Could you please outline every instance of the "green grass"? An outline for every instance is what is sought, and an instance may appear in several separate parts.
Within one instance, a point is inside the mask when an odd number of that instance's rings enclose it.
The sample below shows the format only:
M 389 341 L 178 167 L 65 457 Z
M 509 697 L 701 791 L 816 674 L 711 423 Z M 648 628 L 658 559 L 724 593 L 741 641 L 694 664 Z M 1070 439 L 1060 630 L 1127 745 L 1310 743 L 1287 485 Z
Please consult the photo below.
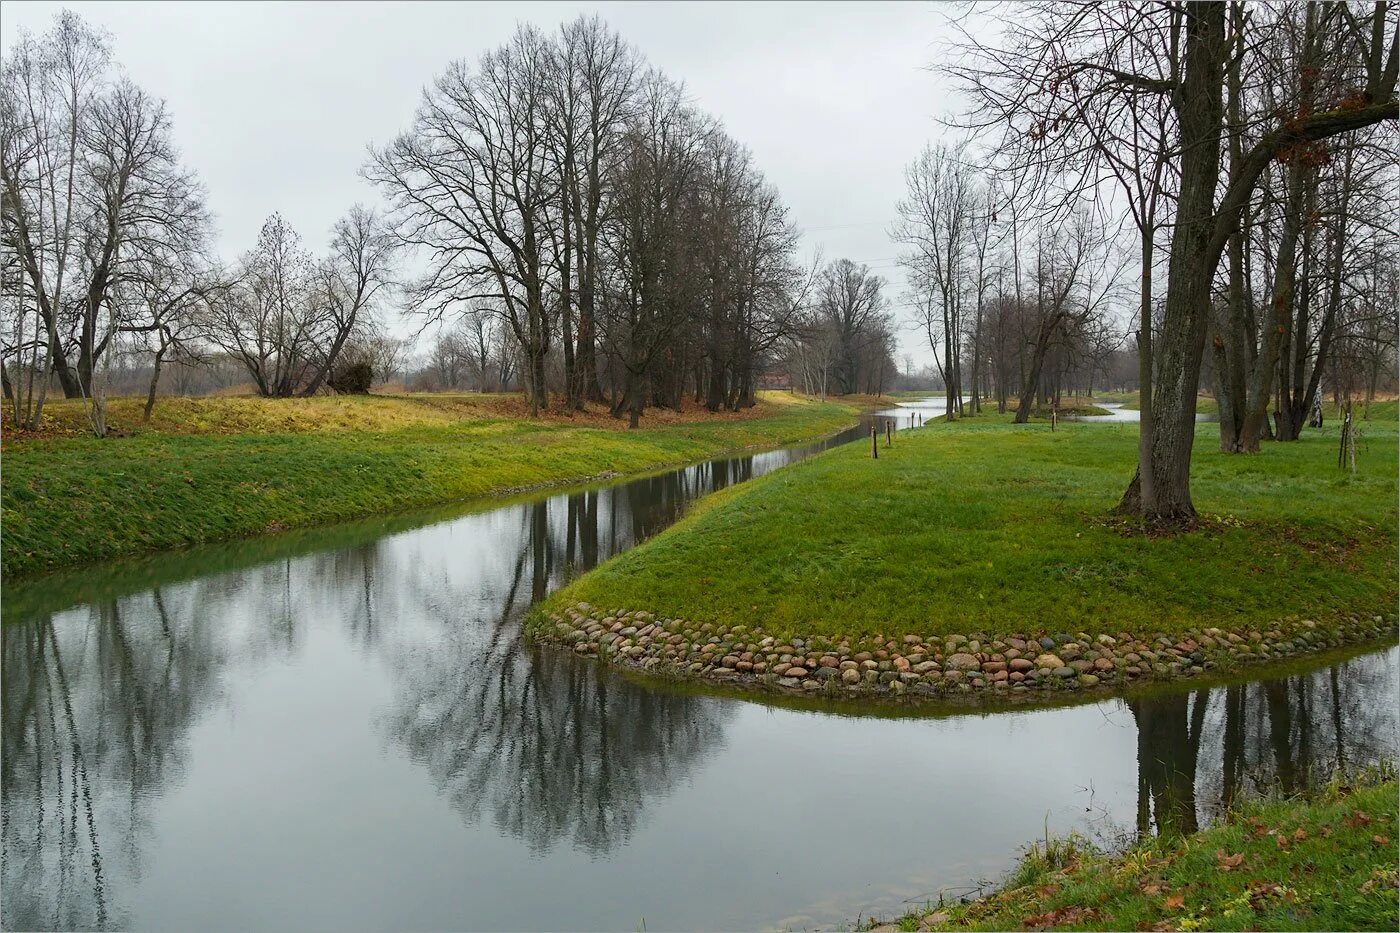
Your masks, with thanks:
M 1080 840 L 1052 840 L 1033 846 L 1003 887 L 988 898 L 968 904 L 931 905 L 890 925 L 898 929 L 1003 930 L 1025 929 L 1202 930 L 1396 930 L 1397 785 L 1392 779 L 1355 789 L 1335 784 L 1312 799 L 1276 800 L 1241 807 L 1224 822 L 1192 836 L 1157 838 L 1116 856 L 1102 855 Z
M 1129 402 L 1136 403 L 1139 397 L 1138 390 L 1122 391 L 1099 390 L 1092 393 L 1092 398 L 1097 402 L 1101 403 L 1105 402 L 1121 404 Z
M 1312 432 L 1294 444 L 1268 444 L 1259 456 L 1224 455 L 1214 447 L 1215 425 L 1199 425 L 1192 472 L 1195 503 L 1206 519 L 1199 531 L 1145 538 L 1109 516 L 1134 468 L 1137 426 L 1066 423 L 1053 433 L 1045 425 L 1016 426 L 992 416 L 904 432 L 873 461 L 865 444 L 844 447 L 706 499 L 679 524 L 576 581 L 551 597 L 546 612 L 583 600 L 598 606 L 643 609 L 695 623 L 759 625 L 770 635 L 1007 634 L 1030 631 L 1171 633 L 1215 625 L 1249 629 L 1293 615 L 1323 620 L 1335 614 L 1393 612 L 1397 596 L 1396 426 L 1367 425 L 1355 477 L 1336 468 L 1336 429 Z
M 1392 399 L 1372 402 L 1369 408 L 1362 403 L 1354 404 L 1354 413 L 1368 422 L 1394 423 L 1400 415 L 1400 401 Z M 1332 412 L 1327 412 L 1328 416 L 1332 416 Z
M 793 444 L 837 431 L 853 422 L 856 409 L 845 404 L 804 402 L 783 398 L 765 404 L 761 416 L 694 421 L 629 431 L 509 418 L 406 420 L 405 426 L 388 429 L 307 430 L 297 433 L 257 430 L 251 433 L 166 433 L 155 430 L 120 438 L 57 437 L 6 443 L 3 484 L 3 569 L 7 575 L 400 510 L 603 476 L 644 472 L 745 447 Z M 374 415 L 374 424 L 396 423 L 393 413 Z
M 1055 411 L 1060 417 L 1071 416 L 1105 416 L 1111 414 L 1109 410 L 1094 404 L 1079 400 L 1065 399 Z M 1032 417 L 1048 420 L 1052 412 L 1052 408 L 1048 406 L 1032 408 Z

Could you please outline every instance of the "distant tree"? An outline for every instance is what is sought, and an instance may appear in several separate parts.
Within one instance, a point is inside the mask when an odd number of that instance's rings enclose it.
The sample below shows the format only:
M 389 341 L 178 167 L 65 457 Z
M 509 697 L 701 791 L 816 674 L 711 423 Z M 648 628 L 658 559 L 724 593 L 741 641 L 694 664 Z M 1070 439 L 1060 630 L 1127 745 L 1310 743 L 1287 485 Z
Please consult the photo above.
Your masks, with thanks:
M 869 358 L 865 352 L 873 345 L 880 344 L 883 349 L 888 332 L 889 317 L 882 289 L 884 279 L 871 273 L 868 267 L 845 259 L 838 259 L 828 265 L 816 285 L 815 304 L 819 320 L 828 331 L 835 346 L 834 376 L 842 394 L 859 392 L 864 374 L 863 365 Z

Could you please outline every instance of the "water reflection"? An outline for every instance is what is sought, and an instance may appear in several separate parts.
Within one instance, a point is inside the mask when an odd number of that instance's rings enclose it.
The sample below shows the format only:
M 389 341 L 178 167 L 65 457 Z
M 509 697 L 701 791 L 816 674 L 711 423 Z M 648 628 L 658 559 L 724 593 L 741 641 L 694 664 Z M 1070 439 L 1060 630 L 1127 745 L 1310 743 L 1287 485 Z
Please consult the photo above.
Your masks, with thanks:
M 1311 787 L 1337 773 L 1393 760 L 1397 748 L 1396 675 L 1394 664 L 1376 663 L 1374 656 L 1363 656 L 1314 672 L 1244 684 L 1125 701 L 1137 728 L 1138 787 L 1136 825 L 1139 834 L 1168 831 L 1190 833 L 1217 817 L 1239 798 L 1269 792 L 1292 793 Z
M 1111 817 L 1146 832 L 1198 827 L 1236 797 L 1273 785 L 1296 790 L 1332 767 L 1392 758 L 1396 749 L 1396 651 L 1382 652 L 1286 679 L 1005 715 L 875 721 L 821 712 L 763 709 L 741 701 L 645 687 L 570 656 L 521 642 L 521 610 L 566 580 L 667 526 L 698 495 L 761 474 L 810 450 L 720 461 L 610 487 L 554 495 L 385 534 L 338 533 L 333 545 L 274 550 L 259 564 L 248 557 L 248 542 L 186 555 L 179 567 L 197 569 L 203 552 L 212 571 L 107 577 L 80 607 L 34 610 L 2 627 L 3 735 L 0 871 L 5 928 L 166 927 L 633 927 L 643 915 L 666 927 L 744 927 L 781 920 L 794 905 L 837 897 L 820 922 L 861 904 L 865 883 L 921 869 L 924 877 L 956 881 L 978 866 L 1001 866 L 1050 812 L 1060 830 L 1083 818 L 1079 787 L 1094 785 Z M 6 590 L 20 607 L 62 606 L 66 594 Z M 996 809 L 971 832 L 959 827 L 992 794 Z M 902 830 L 914 808 L 938 838 Z M 833 808 L 866 816 L 840 822 L 841 845 L 832 845 Z M 627 899 L 601 894 L 631 882 Z
M 277 559 L 251 568 L 170 582 L 134 594 L 119 573 L 106 581 L 112 596 L 75 609 L 8 618 L 3 630 L 3 810 L 0 870 L 5 928 L 125 927 L 108 905 L 105 865 L 118 858 L 117 875 L 138 879 L 147 805 L 179 771 L 186 730 L 220 698 L 222 679 L 299 653 L 309 625 L 330 620 L 353 645 L 381 654 L 399 681 L 385 722 L 393 737 L 470 820 L 489 810 L 495 825 L 541 851 L 564 839 L 599 854 L 625 840 L 647 797 L 660 793 L 701 753 L 721 740 L 723 711 L 600 676 L 595 667 L 521 644 L 520 612 L 564 581 L 671 524 L 693 499 L 861 435 L 857 428 L 825 443 L 706 463 L 609 487 L 553 496 L 355 545 Z M 63 576 L 6 592 L 21 604 L 64 605 L 64 595 L 41 590 L 69 582 Z M 222 566 L 224 553 L 248 544 L 208 547 L 212 566 Z

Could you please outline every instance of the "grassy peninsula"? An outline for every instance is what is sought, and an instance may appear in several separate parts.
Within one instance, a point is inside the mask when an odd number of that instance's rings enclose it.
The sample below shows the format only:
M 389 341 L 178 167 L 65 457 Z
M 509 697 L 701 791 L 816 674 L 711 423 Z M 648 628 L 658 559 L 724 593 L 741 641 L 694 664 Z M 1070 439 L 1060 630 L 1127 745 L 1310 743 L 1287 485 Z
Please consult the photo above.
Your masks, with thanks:
M 1200 527 L 1180 533 L 1148 533 L 1110 514 L 1135 463 L 1136 425 L 1064 423 L 1057 431 L 991 416 L 903 432 L 873 460 L 866 445 L 850 445 L 713 496 L 674 527 L 581 578 L 552 596 L 534 622 L 542 634 L 635 666 L 709 678 L 771 680 L 793 689 L 926 691 L 1088 685 L 1152 675 L 1175 676 L 1393 635 L 1397 593 L 1396 428 L 1394 423 L 1368 425 L 1356 474 L 1337 469 L 1335 428 L 1311 432 L 1296 443 L 1269 444 L 1258 457 L 1219 454 L 1212 424 L 1199 425 L 1192 476 Z

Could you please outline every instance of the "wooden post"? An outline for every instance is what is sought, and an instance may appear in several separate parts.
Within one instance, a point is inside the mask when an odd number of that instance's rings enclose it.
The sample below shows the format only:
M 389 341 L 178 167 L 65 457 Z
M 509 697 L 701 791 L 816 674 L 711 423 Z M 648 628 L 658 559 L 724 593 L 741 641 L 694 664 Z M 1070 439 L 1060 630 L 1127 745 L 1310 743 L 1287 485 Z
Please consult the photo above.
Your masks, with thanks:
M 886 444 L 887 448 L 892 447 L 892 427 L 893 419 L 887 419 L 885 422 Z
M 1351 401 L 1349 399 L 1345 404 L 1342 417 L 1341 432 L 1338 460 L 1338 468 L 1349 469 L 1354 474 L 1356 469 L 1355 434 Z
M 878 459 L 878 426 L 872 421 L 871 431 L 872 453 L 872 459 Z
M 1050 420 L 1052 433 L 1056 430 L 1057 420 L 1057 408 L 1052 406 Z

